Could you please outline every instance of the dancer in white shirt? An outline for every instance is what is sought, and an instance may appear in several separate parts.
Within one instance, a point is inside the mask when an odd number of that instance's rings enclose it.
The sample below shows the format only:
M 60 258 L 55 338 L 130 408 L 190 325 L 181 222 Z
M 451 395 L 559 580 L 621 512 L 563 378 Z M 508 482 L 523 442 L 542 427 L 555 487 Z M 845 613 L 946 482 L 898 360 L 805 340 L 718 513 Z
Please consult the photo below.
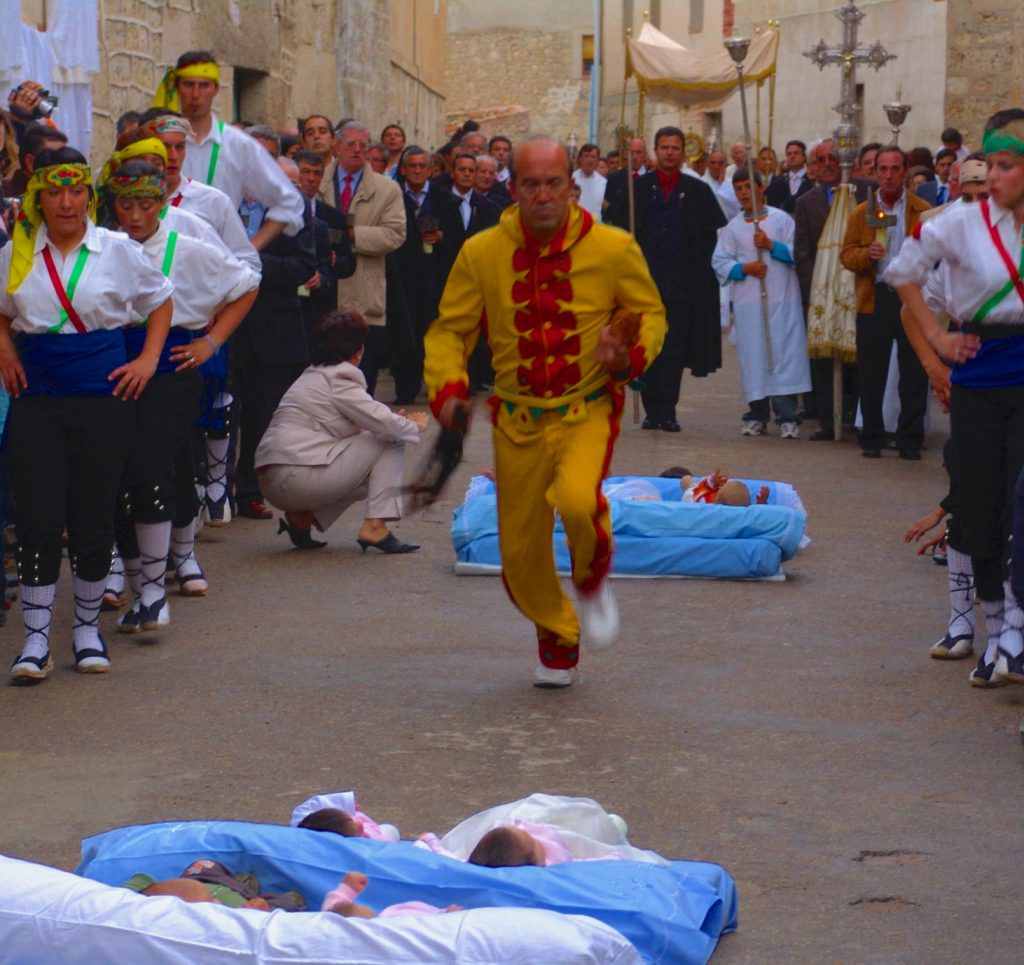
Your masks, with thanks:
M 114 537 L 114 513 L 120 479 L 132 442 L 135 404 L 155 372 L 170 322 L 172 285 L 128 238 L 96 227 L 90 222 L 96 205 L 90 169 L 80 153 L 67 147 L 40 152 L 23 203 L 24 218 L 17 223 L 12 241 L 0 251 L 0 376 L 12 398 L 7 432 L 14 496 L 18 506 L 19 571 L 25 634 L 24 648 L 10 670 L 16 681 L 42 681 L 52 670 L 49 635 L 62 553 L 62 533 L 67 525 L 69 557 L 74 575 L 73 650 L 78 672 L 103 673 L 111 667 L 107 649 L 98 630 L 98 618 Z M 134 317 L 150 318 L 139 357 L 128 361 L 122 329 Z
M 122 506 L 119 513 L 118 542 L 135 603 L 119 622 L 119 630 L 132 633 L 158 629 L 170 621 L 164 584 L 168 555 L 172 553 L 183 589 L 188 582 L 204 584 L 192 589 L 205 591 L 205 577 L 193 556 L 194 529 L 182 534 L 172 543 L 172 520 L 187 527 L 198 513 L 191 431 L 203 386 L 199 367 L 217 353 L 244 318 L 255 299 L 261 276 L 249 267 L 209 245 L 168 229 L 160 217 L 166 202 L 166 182 L 162 171 L 137 159 L 119 168 L 108 181 L 118 223 L 143 249 L 149 261 L 175 284 L 173 323 L 155 376 L 138 404 L 135 438 L 125 471 Z M 142 319 L 125 333 L 129 356 L 145 334 L 146 320 Z

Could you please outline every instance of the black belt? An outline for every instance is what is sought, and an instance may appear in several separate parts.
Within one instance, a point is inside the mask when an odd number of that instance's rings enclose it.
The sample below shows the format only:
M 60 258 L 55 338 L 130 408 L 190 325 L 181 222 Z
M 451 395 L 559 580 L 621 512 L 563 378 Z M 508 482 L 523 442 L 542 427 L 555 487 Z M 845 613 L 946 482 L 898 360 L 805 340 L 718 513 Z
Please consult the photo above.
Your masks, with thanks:
M 992 323 L 979 323 L 971 321 L 963 321 L 960 327 L 963 332 L 967 334 L 977 335 L 983 342 L 992 340 L 1024 335 L 1024 323 L 1014 324 Z

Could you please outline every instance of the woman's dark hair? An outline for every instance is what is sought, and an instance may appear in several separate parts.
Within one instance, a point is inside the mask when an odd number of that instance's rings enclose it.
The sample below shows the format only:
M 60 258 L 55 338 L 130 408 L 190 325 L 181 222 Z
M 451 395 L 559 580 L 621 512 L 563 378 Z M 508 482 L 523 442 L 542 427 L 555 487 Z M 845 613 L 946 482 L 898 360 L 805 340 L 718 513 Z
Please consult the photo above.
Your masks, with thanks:
M 160 168 L 140 158 L 132 158 L 119 166 L 113 173 L 132 177 L 155 176 L 159 176 L 163 173 Z
M 310 350 L 311 365 L 318 366 L 336 365 L 349 360 L 364 346 L 367 335 L 368 327 L 362 315 L 355 311 L 326 313 L 313 326 Z
M 479 841 L 468 858 L 468 863 L 480 866 L 495 868 L 506 867 L 516 867 L 535 864 L 531 851 L 525 844 L 514 828 L 508 827 L 499 827 L 487 832 Z
M 362 830 L 351 815 L 341 809 L 333 808 L 325 808 L 313 812 L 308 815 L 299 823 L 298 827 L 316 831 L 334 833 L 346 837 L 362 837 Z
M 932 182 L 936 181 L 936 176 L 934 172 L 931 168 L 921 165 L 915 165 L 908 170 L 906 177 L 906 182 L 909 187 L 912 183 L 913 179 L 918 176 L 923 176 L 926 182 Z
M 932 154 L 930 149 L 926 147 L 914 147 L 907 155 L 907 167 L 923 166 L 934 170 L 934 164 Z
M 81 152 L 69 146 L 58 148 L 45 149 L 36 154 L 34 161 L 34 170 L 61 164 L 88 164 L 87 160 Z

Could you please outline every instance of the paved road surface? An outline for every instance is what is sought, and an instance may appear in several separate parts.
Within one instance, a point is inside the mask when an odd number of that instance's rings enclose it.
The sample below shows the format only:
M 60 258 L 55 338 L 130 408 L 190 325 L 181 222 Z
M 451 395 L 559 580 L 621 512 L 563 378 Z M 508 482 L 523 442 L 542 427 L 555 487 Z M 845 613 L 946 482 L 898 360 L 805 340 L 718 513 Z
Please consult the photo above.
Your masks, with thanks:
M 947 422 L 939 416 L 922 463 L 862 460 L 855 445 L 740 437 L 738 379 L 730 347 L 724 373 L 684 383 L 679 436 L 624 428 L 613 469 L 620 473 L 655 473 L 672 464 L 793 482 L 808 508 L 812 546 L 787 566 L 788 582 L 618 581 L 616 587 L 626 631 L 618 648 L 584 659 L 582 684 L 562 693 L 530 687 L 535 648 L 530 628 L 510 607 L 496 578 L 455 578 L 446 526 L 470 473 L 491 463 L 484 419 L 474 425 L 467 461 L 443 505 L 398 527 L 401 537 L 424 542 L 420 554 L 394 558 L 359 554 L 351 512 L 332 532 L 328 551 L 292 552 L 270 523 L 242 520 L 202 536 L 200 551 L 214 586 L 206 600 L 172 600 L 173 626 L 158 638 L 107 635 L 116 666 L 108 676 L 80 677 L 71 670 L 68 589 L 62 583 L 54 634 L 57 671 L 32 690 L 0 685 L 0 851 L 72 868 L 82 837 L 116 825 L 171 819 L 227 818 L 284 823 L 294 805 L 310 792 L 356 787 L 366 811 L 410 834 L 447 828 L 473 811 L 538 790 L 591 796 L 628 818 L 633 843 L 672 856 L 720 862 L 737 878 L 741 929 L 723 940 L 715 960 L 721 963 L 1020 962 L 1022 751 L 1017 733 L 1024 688 L 982 692 L 967 687 L 968 664 L 929 661 L 926 649 L 945 629 L 945 572 L 902 546 L 901 533 L 944 494 L 940 450 Z M 8 663 L 19 649 L 20 632 L 14 612 L 0 635 L 0 654 Z

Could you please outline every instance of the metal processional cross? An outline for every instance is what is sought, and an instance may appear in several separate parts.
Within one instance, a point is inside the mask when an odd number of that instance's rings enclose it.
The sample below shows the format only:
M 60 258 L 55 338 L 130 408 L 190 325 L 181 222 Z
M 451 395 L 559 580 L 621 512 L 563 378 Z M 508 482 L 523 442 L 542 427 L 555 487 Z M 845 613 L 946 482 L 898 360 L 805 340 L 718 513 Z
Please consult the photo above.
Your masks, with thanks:
M 852 0 L 835 12 L 843 24 L 843 40 L 841 45 L 829 47 L 823 39 L 804 54 L 822 71 L 826 65 L 839 65 L 842 71 L 841 98 L 836 110 L 841 118 L 834 135 L 842 176 L 842 187 L 834 192 L 831 210 L 819 241 L 812 282 L 808 318 L 808 350 L 811 358 L 833 359 L 833 380 L 832 393 L 834 437 L 838 442 L 842 436 L 843 362 L 856 362 L 856 303 L 853 275 L 841 265 L 840 253 L 849 217 L 856 203 L 849 177 L 857 156 L 859 133 L 857 122 L 856 69 L 858 64 L 868 64 L 877 70 L 895 57 L 878 42 L 870 47 L 859 47 L 857 41 L 858 26 L 865 15 Z
M 869 47 L 857 47 L 858 26 L 866 15 L 851 1 L 836 11 L 836 15 L 843 23 L 843 40 L 840 46 L 828 46 L 823 38 L 812 48 L 804 53 L 822 71 L 826 65 L 840 65 L 842 70 L 841 96 L 840 103 L 834 108 L 840 115 L 841 120 L 835 131 L 836 147 L 842 173 L 842 183 L 848 183 L 851 169 L 855 164 L 859 140 L 859 132 L 856 120 L 857 105 L 856 90 L 856 68 L 858 64 L 867 64 L 878 70 L 896 56 L 885 49 L 880 41 Z

